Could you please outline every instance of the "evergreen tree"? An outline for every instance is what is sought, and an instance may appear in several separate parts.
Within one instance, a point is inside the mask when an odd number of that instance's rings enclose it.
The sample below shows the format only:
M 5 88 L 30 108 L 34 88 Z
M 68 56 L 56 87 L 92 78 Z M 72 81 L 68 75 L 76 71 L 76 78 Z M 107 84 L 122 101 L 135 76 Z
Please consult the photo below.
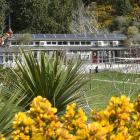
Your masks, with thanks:
M 14 0 L 10 0 L 11 2 L 11 7 L 13 11 L 12 16 L 12 24 L 13 30 L 15 30 L 17 32 L 21 32 L 40 33 L 68 33 L 69 31 L 69 26 L 71 22 L 72 16 L 72 2 L 73 0 L 32 0 L 24 0 L 20 1 Z
M 12 30 L 13 28 L 14 32 L 23 31 L 26 29 L 29 29 L 30 27 L 31 20 L 31 16 L 30 3 L 24 0 L 20 1 L 21 0 L 16 1 L 18 0 L 11 0 L 10 3 L 10 4 L 12 11 L 11 15 L 12 21 L 11 26 L 12 24 Z
M 48 7 L 48 10 L 49 22 L 50 20 L 49 25 L 50 30 L 51 28 L 51 33 L 67 33 L 69 32 L 69 28 L 72 18 L 72 0 L 51 0 L 51 1 Z
M 130 2 L 130 0 L 116 0 L 115 7 L 116 5 L 116 14 L 120 16 L 122 15 L 126 15 L 129 11 L 130 13 L 132 9 L 132 6 Z
M 34 33 L 47 33 L 48 23 L 48 6 L 49 0 L 30 0 L 31 4 L 30 3 L 32 13 L 33 15 L 32 14 L 31 28 L 31 32 Z
M 9 7 L 6 1 L 4 0 L 0 0 L 0 34 L 2 34 L 4 29 L 5 29 L 5 21 L 6 23 L 5 19 L 6 21 L 6 17 L 9 13 Z
M 47 19 L 46 21 L 47 15 L 48 1 L 46 0 L 23 0 L 19 1 L 15 0 L 12 0 L 11 3 L 11 7 L 13 11 L 12 16 L 12 28 L 17 32 L 24 32 L 39 33 L 44 32 L 44 26 L 46 25 Z

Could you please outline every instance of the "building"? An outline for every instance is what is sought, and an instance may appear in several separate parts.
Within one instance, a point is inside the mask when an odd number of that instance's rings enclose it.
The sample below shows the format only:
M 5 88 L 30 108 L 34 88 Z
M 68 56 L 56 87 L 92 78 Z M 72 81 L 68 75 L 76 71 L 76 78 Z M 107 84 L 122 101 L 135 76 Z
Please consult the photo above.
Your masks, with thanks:
M 127 38 L 125 35 L 121 34 L 91 34 L 87 35 L 81 34 L 34 34 L 30 35 L 31 39 L 27 41 L 26 42 L 25 35 L 19 34 L 13 34 L 12 37 L 11 37 L 6 40 L 4 45 L 0 47 L 0 64 L 2 64 L 9 61 L 13 62 L 14 60 L 18 55 L 20 51 L 20 47 L 27 51 L 32 50 L 34 54 L 35 57 L 38 57 L 40 51 L 44 51 L 46 53 L 50 55 L 54 53 L 56 51 L 61 52 L 66 59 L 67 60 L 73 59 L 76 60 L 81 60 L 86 62 L 87 63 L 109 63 L 113 62 L 113 63 L 117 62 L 117 57 L 121 57 L 128 49 L 123 43 Z M 20 40 L 19 38 L 20 35 Z

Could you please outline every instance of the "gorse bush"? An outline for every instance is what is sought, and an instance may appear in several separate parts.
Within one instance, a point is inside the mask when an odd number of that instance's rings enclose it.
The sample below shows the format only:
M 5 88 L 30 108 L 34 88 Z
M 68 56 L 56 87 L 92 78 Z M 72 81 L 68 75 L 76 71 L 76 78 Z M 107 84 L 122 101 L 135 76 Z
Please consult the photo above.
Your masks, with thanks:
M 139 133 L 140 125 L 140 97 L 138 97 L 137 101 L 133 103 L 126 97 L 122 95 L 121 97 L 112 97 L 109 102 L 105 110 L 100 111 L 92 110 L 92 121 L 87 121 L 87 117 L 83 110 L 74 103 L 67 105 L 66 111 L 63 115 L 58 117 L 56 114 L 57 110 L 56 108 L 52 107 L 51 103 L 47 99 L 40 96 L 34 98 L 30 106 L 29 111 L 25 112 L 20 112 L 16 114 L 13 123 L 13 131 L 11 135 L 12 139 L 17 140 L 37 140 L 35 139 L 42 140 L 57 140 L 55 139 L 62 140 L 138 140 L 140 137 L 140 131 Z

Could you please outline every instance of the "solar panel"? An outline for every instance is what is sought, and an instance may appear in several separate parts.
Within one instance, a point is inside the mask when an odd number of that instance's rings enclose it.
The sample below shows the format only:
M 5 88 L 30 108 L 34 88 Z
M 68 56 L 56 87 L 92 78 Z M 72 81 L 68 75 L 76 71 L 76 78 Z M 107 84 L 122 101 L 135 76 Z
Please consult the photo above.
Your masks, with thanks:
M 126 39 L 126 36 L 122 34 L 116 34 L 116 38 L 119 38 Z
M 65 39 L 65 35 L 63 34 L 55 34 L 56 38 L 59 39 Z
M 55 37 L 55 35 L 53 34 L 45 34 L 45 39 L 54 39 Z
M 32 34 L 32 38 L 35 39 L 35 34 Z
M 121 34 L 114 34 L 118 37 L 125 37 L 125 35 Z
M 87 37 L 83 34 L 75 34 L 75 37 L 78 38 L 84 38 Z
M 116 40 L 115 34 L 106 34 L 106 40 Z
M 104 38 L 105 37 L 104 34 L 97 34 L 96 37 L 99 38 Z
M 56 39 L 60 40 L 58 39 L 63 40 L 67 40 L 65 39 L 70 40 L 122 40 L 126 39 L 126 36 L 122 34 L 32 34 L 32 39 L 37 40 L 42 40 L 46 39 L 47 41 L 47 39 L 52 40 L 50 39 L 55 40 L 55 39 L 58 40 Z M 13 34 L 12 38 L 11 39 L 15 40 L 19 34 Z
M 44 34 L 34 34 L 35 39 L 44 39 Z
M 88 34 L 84 36 L 87 38 L 93 38 L 95 36 L 91 34 Z
M 66 38 L 69 39 L 74 39 L 75 38 L 75 34 L 66 34 Z
M 96 34 L 91 34 L 87 36 L 96 37 Z
M 113 37 L 113 34 L 106 34 L 106 36 L 107 38 L 112 37 Z

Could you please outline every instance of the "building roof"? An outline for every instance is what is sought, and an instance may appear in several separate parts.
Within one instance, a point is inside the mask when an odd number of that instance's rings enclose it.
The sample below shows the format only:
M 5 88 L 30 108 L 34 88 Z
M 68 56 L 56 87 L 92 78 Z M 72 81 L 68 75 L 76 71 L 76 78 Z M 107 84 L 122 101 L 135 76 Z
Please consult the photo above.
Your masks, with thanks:
M 123 34 L 31 34 L 32 41 L 33 40 L 43 40 L 41 41 L 46 40 L 83 40 L 98 41 L 98 40 L 102 41 L 111 40 L 109 41 L 118 40 L 124 40 L 128 38 Z M 14 35 L 10 38 L 8 39 L 11 40 L 16 40 L 18 38 L 19 34 L 12 34 Z M 22 34 L 19 35 L 22 36 Z M 23 35 L 25 35 L 24 33 Z

